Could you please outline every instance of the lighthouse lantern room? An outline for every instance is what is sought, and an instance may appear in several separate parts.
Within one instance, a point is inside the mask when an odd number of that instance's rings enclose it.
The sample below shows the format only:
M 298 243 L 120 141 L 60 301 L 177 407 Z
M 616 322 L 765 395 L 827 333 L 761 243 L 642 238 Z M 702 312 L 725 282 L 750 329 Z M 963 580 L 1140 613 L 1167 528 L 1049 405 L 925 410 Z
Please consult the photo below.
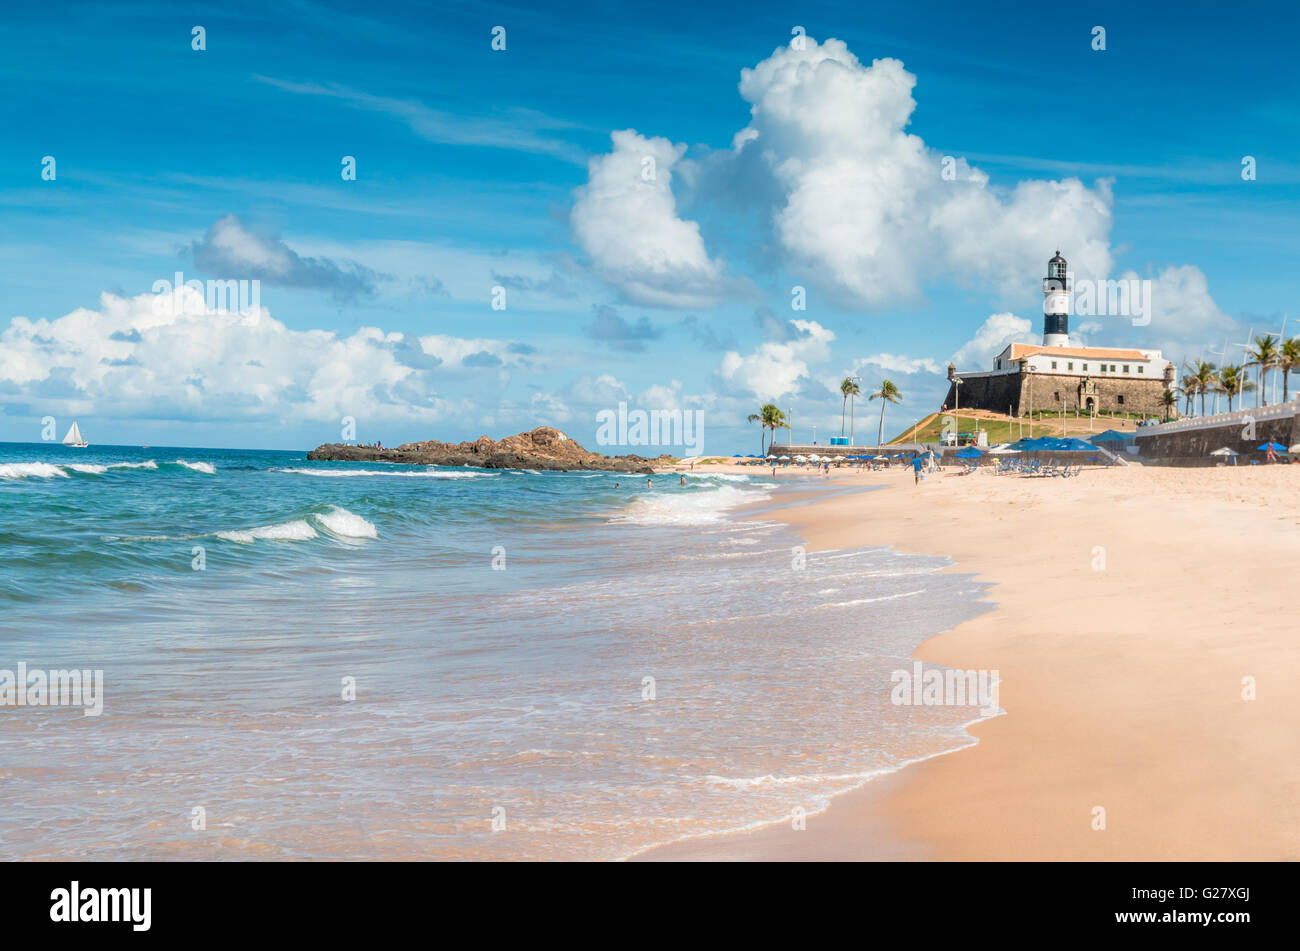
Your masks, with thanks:
M 1043 345 L 1053 347 L 1064 347 L 1069 345 L 1068 328 L 1069 296 L 1068 279 L 1068 266 L 1058 249 L 1055 255 L 1049 260 L 1047 277 L 1043 280 L 1044 306 L 1044 322 Z

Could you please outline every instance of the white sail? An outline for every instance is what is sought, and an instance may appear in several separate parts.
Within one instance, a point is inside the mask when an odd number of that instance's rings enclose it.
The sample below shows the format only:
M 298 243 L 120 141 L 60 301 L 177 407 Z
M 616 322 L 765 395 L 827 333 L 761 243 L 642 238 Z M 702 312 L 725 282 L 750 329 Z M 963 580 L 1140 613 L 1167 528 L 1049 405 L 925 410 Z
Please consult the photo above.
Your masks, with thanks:
M 85 447 L 88 445 L 83 438 L 76 421 L 74 421 L 63 441 L 64 446 Z

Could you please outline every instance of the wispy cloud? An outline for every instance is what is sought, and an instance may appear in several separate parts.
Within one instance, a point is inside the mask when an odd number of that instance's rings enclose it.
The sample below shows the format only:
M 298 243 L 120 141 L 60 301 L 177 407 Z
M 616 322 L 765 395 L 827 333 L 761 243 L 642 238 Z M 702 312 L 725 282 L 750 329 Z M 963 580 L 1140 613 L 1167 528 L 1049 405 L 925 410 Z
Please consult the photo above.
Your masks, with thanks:
M 255 74 L 255 80 L 294 94 L 333 98 L 355 108 L 387 115 L 402 121 L 417 135 L 431 142 L 446 144 L 499 148 L 548 155 L 579 165 L 585 165 L 586 154 L 574 145 L 548 133 L 561 129 L 573 128 L 572 124 L 533 110 L 515 109 L 502 116 L 466 116 L 432 108 L 418 101 L 374 95 L 338 84 L 299 83 Z
M 594 308 L 593 322 L 584 328 L 584 333 L 592 339 L 604 343 L 613 349 L 628 352 L 641 352 L 645 350 L 647 341 L 658 340 L 663 333 L 651 324 L 647 317 L 642 316 L 634 323 L 627 321 L 608 305 L 599 305 Z
M 377 281 L 385 276 L 355 262 L 340 263 L 327 258 L 304 257 L 278 238 L 261 236 L 250 232 L 235 215 L 229 214 L 214 223 L 201 241 L 192 242 L 190 248 L 196 266 L 207 273 L 224 277 L 236 276 L 257 279 L 270 285 L 327 289 L 342 301 L 375 294 Z

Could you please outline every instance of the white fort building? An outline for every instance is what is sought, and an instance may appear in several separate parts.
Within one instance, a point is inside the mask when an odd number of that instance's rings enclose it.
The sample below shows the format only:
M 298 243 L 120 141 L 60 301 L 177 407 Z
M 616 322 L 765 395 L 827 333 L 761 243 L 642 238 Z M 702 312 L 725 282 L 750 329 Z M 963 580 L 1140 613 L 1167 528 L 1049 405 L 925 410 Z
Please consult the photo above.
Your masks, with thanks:
M 1173 388 L 1176 370 L 1158 350 L 1074 346 L 1070 341 L 1068 328 L 1071 294 L 1066 261 L 1058 251 L 1049 261 L 1047 275 L 1043 282 L 1044 304 L 1043 344 L 1010 344 L 996 356 L 988 370 L 960 371 L 950 363 L 948 369 L 949 389 L 945 402 L 946 407 L 974 408 L 1020 416 L 1035 410 L 1064 410 L 1085 413 L 1133 413 L 1164 417 L 1166 410 L 1162 397 L 1165 388 Z

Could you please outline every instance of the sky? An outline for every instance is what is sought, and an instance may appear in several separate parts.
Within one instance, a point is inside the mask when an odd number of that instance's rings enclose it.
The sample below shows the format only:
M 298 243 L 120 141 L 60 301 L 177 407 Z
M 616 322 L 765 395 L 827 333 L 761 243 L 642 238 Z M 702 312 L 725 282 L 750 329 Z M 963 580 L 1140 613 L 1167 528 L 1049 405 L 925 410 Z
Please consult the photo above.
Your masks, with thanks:
M 890 378 L 904 394 L 884 420 L 888 438 L 941 405 L 947 363 L 979 370 L 1008 342 L 1040 340 L 1045 263 L 1059 247 L 1079 280 L 1150 280 L 1151 319 L 1073 316 L 1070 329 L 1082 343 L 1158 348 L 1175 361 L 1237 362 L 1250 334 L 1300 330 L 1293 292 L 1300 241 L 1300 71 L 1294 67 L 1295 4 L 964 3 L 748 3 L 742 11 L 665 2 L 620 4 L 298 3 L 163 3 L 6 5 L 0 48 L 0 441 L 38 441 L 49 417 L 61 434 L 74 418 L 91 443 L 303 449 L 349 436 L 358 441 L 460 440 L 555 425 L 592 449 L 655 455 L 674 446 L 598 445 L 598 413 L 618 408 L 698 412 L 705 452 L 758 452 L 760 431 L 746 419 L 767 401 L 791 411 L 796 442 L 840 434 L 843 377 L 861 377 L 857 439 L 874 438 L 879 404 L 864 398 Z M 207 300 L 207 281 L 250 281 L 242 303 Z M 177 272 L 200 287 L 170 294 Z

